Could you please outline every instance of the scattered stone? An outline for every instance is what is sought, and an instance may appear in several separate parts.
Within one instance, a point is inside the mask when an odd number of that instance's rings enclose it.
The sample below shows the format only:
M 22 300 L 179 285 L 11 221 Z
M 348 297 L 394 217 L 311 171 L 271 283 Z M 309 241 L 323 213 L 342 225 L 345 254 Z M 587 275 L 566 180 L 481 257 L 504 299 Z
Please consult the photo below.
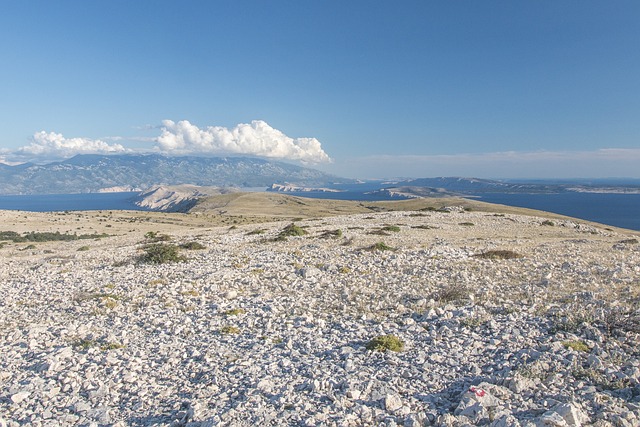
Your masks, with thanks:
M 611 246 L 631 235 L 558 220 L 555 227 L 540 227 L 541 219 L 510 214 L 502 217 L 450 208 L 450 212 L 385 212 L 296 221 L 309 234 L 280 241 L 248 234 L 255 226 L 188 229 L 171 233 L 175 242 L 199 241 L 209 249 L 190 253 L 187 262 L 159 265 L 120 262 L 138 257 L 144 236 L 135 232 L 92 241 L 90 253 L 78 254 L 76 245 L 38 243 L 39 250 L 23 251 L 6 244 L 0 252 L 0 425 L 114 425 L 210 426 L 219 425 L 433 425 L 538 426 L 637 425 L 640 414 L 640 368 L 635 312 L 622 310 L 640 277 L 640 252 L 636 244 L 614 251 Z M 407 232 L 384 235 L 384 243 L 395 251 L 365 251 L 381 239 L 367 231 L 398 223 Z M 393 336 L 403 343 L 402 352 L 366 350 L 372 338 Z M 526 256 L 509 260 L 483 260 L 472 255 L 512 249 Z M 260 223 L 264 236 L 276 236 L 288 223 Z M 344 231 L 344 242 L 321 237 L 327 229 Z M 589 351 L 572 351 L 562 343 L 585 342 Z M 219 334 L 223 328 L 235 328 L 239 334 Z M 417 228 L 427 221 L 438 228 Z M 591 320 L 604 313 L 608 322 Z M 459 227 L 462 222 L 474 223 L 474 227 Z

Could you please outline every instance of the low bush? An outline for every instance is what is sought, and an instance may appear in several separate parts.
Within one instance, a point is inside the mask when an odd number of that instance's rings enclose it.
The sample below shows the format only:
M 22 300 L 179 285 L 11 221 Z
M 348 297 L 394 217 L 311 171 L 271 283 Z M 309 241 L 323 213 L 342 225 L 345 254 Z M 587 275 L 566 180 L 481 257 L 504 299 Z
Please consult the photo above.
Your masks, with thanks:
M 145 233 L 144 237 L 150 242 L 163 242 L 170 241 L 172 240 L 171 236 L 164 234 L 159 234 L 158 232 L 150 231 L 146 233 Z
M 170 244 L 157 243 L 155 244 L 151 244 L 144 247 L 145 253 L 140 257 L 140 261 L 144 263 L 155 264 L 160 264 L 186 261 L 185 257 L 179 254 L 179 249 L 177 246 Z
M 471 293 L 471 289 L 467 285 L 463 284 L 453 284 L 443 288 L 438 291 L 433 295 L 434 299 L 442 303 L 451 303 L 466 300 L 470 298 Z
M 365 345 L 368 350 L 385 352 L 388 351 L 401 352 L 404 348 L 404 342 L 394 335 L 382 335 L 374 338 Z
M 374 244 L 367 248 L 367 250 L 372 251 L 386 251 L 393 250 L 395 249 L 382 242 L 378 242 Z
M 309 233 L 303 228 L 292 223 L 291 223 L 282 230 L 275 239 L 277 241 L 282 241 L 287 239 L 287 237 L 298 236 L 303 236 Z
M 338 229 L 334 230 L 327 230 L 323 232 L 320 236 L 320 237 L 325 238 L 339 238 L 343 236 L 342 230 L 341 229 Z

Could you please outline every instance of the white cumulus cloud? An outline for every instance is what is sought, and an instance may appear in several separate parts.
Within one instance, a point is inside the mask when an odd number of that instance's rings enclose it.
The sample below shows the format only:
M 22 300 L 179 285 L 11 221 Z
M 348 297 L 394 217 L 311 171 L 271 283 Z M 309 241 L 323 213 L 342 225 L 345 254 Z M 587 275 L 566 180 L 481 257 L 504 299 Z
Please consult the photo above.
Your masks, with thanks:
M 292 138 L 261 120 L 255 120 L 248 124 L 239 124 L 231 129 L 219 126 L 211 126 L 201 129 L 186 120 L 175 122 L 171 120 L 163 120 L 161 130 L 161 134 L 156 140 L 157 147 L 160 151 L 170 154 L 202 154 L 229 153 L 254 155 L 264 157 L 286 159 L 312 163 L 331 162 L 330 158 L 323 150 L 319 141 L 315 138 Z
M 85 138 L 66 138 L 60 133 L 40 131 L 34 134 L 30 144 L 22 147 L 12 154 L 16 156 L 23 157 L 69 158 L 77 154 L 108 154 L 119 153 L 127 151 L 124 146 L 117 144 L 110 144 L 104 141 Z

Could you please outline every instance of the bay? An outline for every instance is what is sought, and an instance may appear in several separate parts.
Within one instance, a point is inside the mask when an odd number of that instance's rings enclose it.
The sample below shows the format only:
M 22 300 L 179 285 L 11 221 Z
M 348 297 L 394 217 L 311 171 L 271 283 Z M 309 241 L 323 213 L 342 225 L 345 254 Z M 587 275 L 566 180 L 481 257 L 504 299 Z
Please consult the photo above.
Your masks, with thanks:
M 554 194 L 502 193 L 483 193 L 470 196 L 475 199 L 487 202 L 546 211 L 613 226 L 640 231 L 640 194 L 591 193 L 573 192 Z M 42 212 L 84 210 L 147 210 L 134 205 L 134 199 L 138 192 L 120 192 L 118 193 L 97 193 L 0 196 L 0 209 Z M 371 193 L 375 186 L 364 186 L 360 191 L 354 186 L 343 192 L 287 192 L 287 194 L 303 197 L 366 201 L 387 200 L 392 199 L 383 193 Z

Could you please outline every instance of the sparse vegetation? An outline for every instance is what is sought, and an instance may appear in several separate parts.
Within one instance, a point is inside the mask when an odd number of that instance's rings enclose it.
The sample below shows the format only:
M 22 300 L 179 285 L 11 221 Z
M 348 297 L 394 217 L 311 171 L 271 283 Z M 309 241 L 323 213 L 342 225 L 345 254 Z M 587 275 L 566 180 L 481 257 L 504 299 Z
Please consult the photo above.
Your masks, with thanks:
M 386 225 L 382 227 L 381 230 L 385 231 L 396 232 L 400 232 L 401 230 L 402 229 L 398 226 L 396 225 Z
M 192 242 L 187 242 L 179 245 L 180 248 L 188 250 L 199 250 L 206 249 L 206 246 L 196 241 L 190 241 Z
M 509 250 L 490 250 L 474 255 L 474 256 L 478 258 L 494 260 L 501 259 L 513 259 L 522 258 L 523 256 L 513 251 Z
M 145 232 L 144 238 L 149 242 L 162 242 L 171 241 L 172 237 L 168 235 L 164 234 L 159 234 L 158 232 L 150 231 L 146 233 Z
M 575 351 L 587 352 L 589 351 L 589 347 L 583 341 L 577 340 L 569 340 L 562 343 L 565 348 L 571 349 Z
M 419 225 L 417 226 L 413 226 L 410 228 L 417 229 L 422 229 L 427 230 L 434 229 L 435 227 L 428 225 Z
M 88 246 L 82 246 L 78 248 L 77 251 L 87 251 L 91 248 Z
M 374 338 L 366 344 L 366 349 L 373 351 L 379 351 L 383 352 L 388 351 L 401 352 L 404 348 L 404 342 L 394 335 L 382 335 Z
M 243 314 L 247 313 L 246 312 L 246 310 L 241 308 L 236 308 L 234 309 L 230 309 L 224 312 L 223 315 L 228 316 L 235 316 Z
M 19 233 L 12 231 L 0 231 L 0 241 L 13 241 L 14 243 L 33 242 L 65 241 L 70 241 L 84 239 L 95 239 L 109 236 L 106 234 L 84 234 L 80 235 L 74 234 L 55 232 L 31 232 L 20 235 Z
M 274 240 L 277 241 L 281 241 L 285 240 L 289 237 L 296 236 L 303 236 L 309 233 L 303 228 L 299 226 L 295 225 L 295 223 L 291 223 L 282 230 Z
M 154 244 L 151 244 L 144 247 L 145 253 L 139 258 L 140 262 L 152 264 L 160 264 L 186 261 L 185 257 L 179 254 L 179 247 L 171 244 L 157 243 Z
M 320 237 L 325 238 L 338 238 L 342 237 L 343 234 L 341 229 L 338 229 L 334 230 L 328 230 L 323 232 L 320 236 Z
M 459 224 L 459 225 L 464 226 L 474 226 L 475 224 L 471 222 L 462 222 L 460 223 Z
M 637 244 L 639 243 L 638 239 L 634 238 L 630 238 L 632 239 L 625 239 L 618 242 L 618 243 L 623 244 Z
M 72 346 L 83 350 L 87 350 L 91 348 L 97 347 L 104 351 L 119 349 L 124 348 L 124 344 L 113 342 L 101 343 L 100 341 L 89 339 L 80 339 L 73 342 Z
M 382 242 L 378 242 L 368 247 L 367 250 L 372 251 L 391 251 L 395 249 Z
M 438 291 L 433 295 L 434 299 L 442 303 L 452 303 L 460 301 L 464 301 L 468 300 L 471 294 L 471 289 L 465 284 L 460 283 L 456 283 L 444 287 Z
M 250 231 L 246 233 L 247 236 L 254 235 L 260 235 L 265 233 L 267 231 L 264 229 L 256 229 L 251 231 Z
M 555 226 L 555 223 L 553 221 L 547 220 L 545 220 L 541 222 L 541 225 L 546 226 Z
M 238 334 L 242 331 L 240 329 L 234 326 L 230 326 L 228 325 L 221 328 L 220 328 L 219 332 L 224 335 L 229 334 Z

